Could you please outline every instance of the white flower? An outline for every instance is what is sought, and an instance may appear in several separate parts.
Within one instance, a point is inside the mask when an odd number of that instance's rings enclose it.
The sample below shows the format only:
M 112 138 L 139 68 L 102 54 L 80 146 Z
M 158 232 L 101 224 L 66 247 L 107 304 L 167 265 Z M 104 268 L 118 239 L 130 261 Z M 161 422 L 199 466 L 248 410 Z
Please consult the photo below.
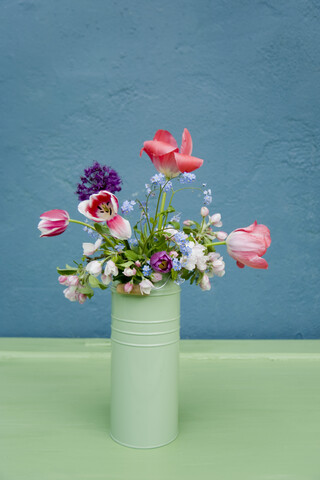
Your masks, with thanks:
M 78 296 L 77 287 L 75 286 L 70 286 L 63 291 L 65 298 L 66 298 L 71 301 L 76 301 L 78 300 Z
M 150 294 L 151 289 L 155 288 L 151 281 L 147 279 L 144 279 L 139 285 L 141 294 Z
M 194 270 L 196 267 L 201 271 L 205 271 L 207 267 L 208 256 L 204 255 L 205 248 L 204 246 L 190 241 L 191 242 L 187 242 L 187 246 L 188 246 L 192 249 L 191 253 L 188 257 L 184 256 L 181 258 L 181 262 L 184 268 L 190 271 Z
M 136 270 L 134 267 L 133 269 L 126 267 L 123 272 L 124 275 L 128 277 L 133 276 L 136 274 Z
M 102 271 L 102 269 L 101 262 L 95 260 L 90 262 L 89 262 L 86 267 L 86 271 L 90 274 L 97 277 Z
M 102 274 L 101 277 L 102 282 L 106 285 L 110 285 L 108 284 L 112 281 L 112 277 L 113 276 L 109 275 Z
M 201 289 L 205 291 L 211 289 L 211 286 L 209 278 L 206 274 L 204 274 L 202 280 L 201 278 L 200 285 L 199 283 Z
M 105 268 L 104 273 L 106 276 L 111 275 L 118 275 L 118 269 L 114 262 L 111 260 L 109 260 L 106 264 Z
M 217 213 L 209 217 L 210 223 L 217 227 L 221 227 L 222 226 L 221 215 L 220 213 Z
M 202 207 L 200 211 L 202 217 L 206 217 L 209 213 L 209 209 L 206 207 Z
M 163 235 L 164 233 L 165 238 L 170 239 L 174 237 L 174 235 L 178 233 L 178 230 L 177 230 L 173 228 L 169 227 L 170 228 L 165 228 L 163 231 Z
M 88 256 L 89 256 L 96 252 L 100 247 L 102 243 L 102 239 L 98 239 L 94 244 L 92 243 L 86 242 L 82 244 L 83 250 L 83 255 Z
M 209 269 L 208 276 L 211 277 L 214 275 L 220 277 L 224 276 L 225 272 L 225 263 L 219 253 L 215 252 L 211 252 L 208 256 Z
M 153 272 L 155 273 L 152 273 L 150 277 L 153 282 L 156 283 L 162 280 L 162 274 L 157 272 Z
M 77 275 L 70 275 L 72 276 L 68 276 L 68 279 L 66 285 L 71 286 L 77 286 L 79 283 L 79 279 Z

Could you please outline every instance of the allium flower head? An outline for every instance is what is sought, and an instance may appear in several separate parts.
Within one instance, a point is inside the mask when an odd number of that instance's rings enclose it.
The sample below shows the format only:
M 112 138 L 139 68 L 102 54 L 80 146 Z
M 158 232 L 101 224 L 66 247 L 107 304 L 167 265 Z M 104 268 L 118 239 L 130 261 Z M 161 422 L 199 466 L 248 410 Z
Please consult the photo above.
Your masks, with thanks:
M 121 185 L 122 181 L 119 176 L 117 172 L 110 167 L 106 166 L 101 166 L 98 162 L 94 162 L 92 166 L 84 170 L 84 175 L 80 177 L 82 182 L 78 184 L 76 192 L 80 201 L 89 199 L 90 195 L 97 193 L 102 190 L 106 190 L 112 193 L 117 192 L 121 190 Z

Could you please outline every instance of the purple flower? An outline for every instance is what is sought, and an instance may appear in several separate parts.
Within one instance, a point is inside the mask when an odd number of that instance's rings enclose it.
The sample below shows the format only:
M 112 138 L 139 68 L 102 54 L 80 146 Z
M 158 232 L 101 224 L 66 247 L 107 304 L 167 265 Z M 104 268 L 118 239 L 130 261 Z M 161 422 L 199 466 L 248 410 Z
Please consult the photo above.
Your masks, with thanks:
M 117 172 L 110 167 L 106 166 L 101 166 L 98 162 L 94 162 L 92 166 L 84 170 L 84 175 L 80 177 L 82 182 L 78 184 L 76 192 L 80 201 L 87 200 L 89 199 L 90 195 L 97 193 L 102 190 L 106 190 L 112 193 L 120 191 L 122 182 Z
M 169 272 L 172 268 L 172 260 L 168 253 L 166 251 L 162 251 L 153 254 L 150 259 L 150 264 L 153 269 L 154 270 L 161 273 L 165 273 Z

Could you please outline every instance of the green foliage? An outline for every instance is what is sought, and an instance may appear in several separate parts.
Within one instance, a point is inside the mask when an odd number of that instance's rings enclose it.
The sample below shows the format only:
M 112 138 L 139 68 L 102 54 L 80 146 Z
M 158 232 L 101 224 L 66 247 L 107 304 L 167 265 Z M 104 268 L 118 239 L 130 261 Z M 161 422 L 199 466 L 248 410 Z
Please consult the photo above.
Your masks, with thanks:
M 139 259 L 139 255 L 135 252 L 132 250 L 126 250 L 128 251 L 124 251 L 124 255 L 125 255 L 127 259 L 133 261 L 133 262 Z
M 71 275 L 75 275 L 76 274 L 78 270 L 77 268 L 73 268 L 68 266 L 70 268 L 60 269 L 61 268 L 57 267 L 57 272 L 61 275 L 67 276 Z
M 101 282 L 95 276 L 91 275 L 89 275 L 88 279 L 89 283 L 92 288 L 99 288 L 103 290 L 107 288 L 108 287 Z

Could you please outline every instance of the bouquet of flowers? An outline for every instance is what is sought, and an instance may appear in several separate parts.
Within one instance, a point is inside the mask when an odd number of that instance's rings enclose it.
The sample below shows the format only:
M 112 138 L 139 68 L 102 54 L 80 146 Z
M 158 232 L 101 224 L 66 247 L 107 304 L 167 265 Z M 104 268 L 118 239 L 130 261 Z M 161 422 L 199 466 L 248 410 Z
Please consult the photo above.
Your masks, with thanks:
M 127 219 L 118 214 L 119 202 L 115 193 L 121 191 L 121 179 L 115 170 L 95 162 L 92 167 L 85 170 L 77 189 L 79 200 L 78 210 L 86 218 L 85 222 L 71 219 L 65 210 L 50 210 L 41 215 L 38 227 L 43 238 L 62 234 L 70 223 L 81 224 L 95 241 L 83 243 L 83 255 L 81 261 L 58 270 L 60 283 L 66 287 L 63 292 L 67 299 L 81 303 L 93 296 L 95 288 L 105 289 L 111 284 L 116 285 L 118 293 L 144 295 L 170 280 L 180 284 L 187 280 L 205 290 L 211 290 L 210 278 L 221 277 L 225 274 L 225 264 L 222 256 L 216 250 L 217 246 L 226 245 L 227 251 L 241 269 L 245 266 L 262 269 L 268 268 L 268 262 L 262 257 L 271 243 L 269 228 L 256 222 L 245 228 L 239 228 L 228 234 L 220 229 L 222 225 L 220 212 L 210 215 L 208 207 L 212 201 L 211 191 L 203 183 L 201 188 L 191 185 L 196 179 L 194 171 L 202 166 L 203 160 L 192 156 L 192 139 L 188 130 L 184 129 L 180 150 L 175 139 L 168 131 L 158 130 L 152 140 L 144 142 L 140 155 L 144 152 L 149 156 L 157 172 L 146 186 L 145 200 L 134 199 L 124 200 L 120 209 L 125 217 L 135 210 L 139 211 L 139 217 L 133 228 Z M 181 214 L 176 214 L 174 206 L 175 194 L 186 189 L 203 191 L 203 202 L 198 221 L 189 219 L 181 220 Z

